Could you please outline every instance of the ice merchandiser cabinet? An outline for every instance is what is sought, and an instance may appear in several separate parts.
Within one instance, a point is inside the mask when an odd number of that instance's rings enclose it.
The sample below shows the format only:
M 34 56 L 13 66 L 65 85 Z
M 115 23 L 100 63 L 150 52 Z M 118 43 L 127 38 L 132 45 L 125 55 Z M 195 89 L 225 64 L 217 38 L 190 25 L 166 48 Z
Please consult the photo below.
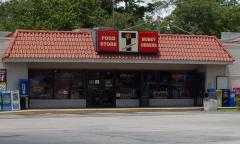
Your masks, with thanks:
M 222 106 L 225 107 L 229 107 L 230 91 L 230 89 L 222 89 Z

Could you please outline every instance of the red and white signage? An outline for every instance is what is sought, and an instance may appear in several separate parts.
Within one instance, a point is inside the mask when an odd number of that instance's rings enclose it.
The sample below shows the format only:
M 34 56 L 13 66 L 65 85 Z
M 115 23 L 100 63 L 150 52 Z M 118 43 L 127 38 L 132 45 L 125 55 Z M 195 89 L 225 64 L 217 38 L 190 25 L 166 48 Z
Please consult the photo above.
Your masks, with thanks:
M 117 52 L 119 51 L 118 36 L 118 31 L 110 30 L 98 30 L 97 32 L 98 38 L 97 36 L 98 51 L 101 52 Z
M 139 32 L 139 47 L 138 52 L 143 53 L 157 53 L 158 51 L 158 33 L 156 32 Z
M 98 30 L 97 33 L 97 39 L 98 43 L 97 50 L 99 52 L 121 52 L 132 53 L 130 52 L 137 53 L 157 53 L 158 51 L 158 33 L 156 32 L 145 32 L 129 31 L 125 31 L 105 30 Z

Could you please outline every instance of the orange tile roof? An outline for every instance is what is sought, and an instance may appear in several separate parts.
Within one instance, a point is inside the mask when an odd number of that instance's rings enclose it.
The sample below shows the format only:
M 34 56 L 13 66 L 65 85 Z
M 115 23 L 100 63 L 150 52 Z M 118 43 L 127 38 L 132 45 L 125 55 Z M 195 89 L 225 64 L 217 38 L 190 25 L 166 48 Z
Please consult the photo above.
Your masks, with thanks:
M 17 30 L 14 35 L 14 40 L 12 44 L 5 52 L 5 58 L 24 58 L 26 59 L 31 58 L 48 59 L 46 58 L 81 59 L 123 59 L 146 60 L 150 60 L 185 61 L 199 61 L 222 62 L 233 62 L 234 59 L 229 52 L 225 49 L 221 43 L 217 38 L 213 36 L 191 35 L 165 34 L 159 34 L 159 55 L 128 54 L 96 54 L 91 33 L 89 32 L 58 31 L 51 31 L 29 30 Z

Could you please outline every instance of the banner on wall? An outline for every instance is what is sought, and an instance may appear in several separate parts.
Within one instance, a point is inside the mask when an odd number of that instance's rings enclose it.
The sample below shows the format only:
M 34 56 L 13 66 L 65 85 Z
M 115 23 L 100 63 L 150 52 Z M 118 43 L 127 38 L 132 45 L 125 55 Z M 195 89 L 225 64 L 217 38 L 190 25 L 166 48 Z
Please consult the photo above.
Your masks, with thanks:
M 158 53 L 158 32 L 146 32 L 130 31 L 126 31 L 106 30 L 98 30 L 97 33 L 97 51 L 100 52 L 107 52 L 134 53 Z

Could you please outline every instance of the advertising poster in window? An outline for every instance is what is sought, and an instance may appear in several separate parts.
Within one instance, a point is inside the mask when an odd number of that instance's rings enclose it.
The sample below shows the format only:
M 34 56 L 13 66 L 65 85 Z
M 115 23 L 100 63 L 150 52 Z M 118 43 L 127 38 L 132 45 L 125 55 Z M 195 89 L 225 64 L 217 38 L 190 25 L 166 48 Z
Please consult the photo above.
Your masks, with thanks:
M 0 91 L 2 91 L 6 90 L 6 69 L 0 69 Z
M 136 31 L 119 31 L 119 52 L 138 52 L 138 32 Z

